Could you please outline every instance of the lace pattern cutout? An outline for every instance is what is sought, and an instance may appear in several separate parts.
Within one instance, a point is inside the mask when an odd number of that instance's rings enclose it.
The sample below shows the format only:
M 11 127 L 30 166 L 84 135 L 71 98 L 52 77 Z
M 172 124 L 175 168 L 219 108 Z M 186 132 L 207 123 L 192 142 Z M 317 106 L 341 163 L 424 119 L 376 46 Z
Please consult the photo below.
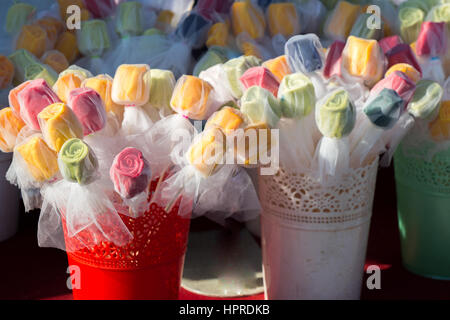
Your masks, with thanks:
M 260 196 L 263 209 L 263 214 L 276 219 L 280 223 L 293 227 L 315 230 L 329 230 L 339 228 L 347 228 L 357 226 L 369 220 L 371 216 L 377 172 L 378 164 L 378 158 L 369 165 L 353 170 L 346 176 L 338 180 L 322 185 L 310 174 L 298 172 L 289 172 L 281 168 L 275 176 L 259 176 Z
M 172 262 L 184 254 L 187 246 L 187 241 L 190 223 L 190 217 L 182 217 L 178 215 L 179 200 L 172 210 L 168 213 L 156 204 L 152 203 L 149 210 L 142 216 L 138 218 L 132 218 L 123 214 L 119 215 L 133 236 L 133 241 L 123 247 L 118 247 L 113 243 L 106 241 L 99 242 L 91 238 L 96 234 L 92 230 L 86 231 L 85 237 L 83 237 L 83 230 L 77 238 L 68 238 L 64 220 L 63 223 L 67 250 L 73 259 L 85 264 L 106 269 L 127 270 L 148 267 L 152 265 L 158 265 Z M 155 191 L 158 178 L 151 183 L 151 189 L 152 193 Z M 117 204 L 117 210 L 122 213 L 126 209 Z M 86 245 L 94 241 L 99 244 L 96 245 Z

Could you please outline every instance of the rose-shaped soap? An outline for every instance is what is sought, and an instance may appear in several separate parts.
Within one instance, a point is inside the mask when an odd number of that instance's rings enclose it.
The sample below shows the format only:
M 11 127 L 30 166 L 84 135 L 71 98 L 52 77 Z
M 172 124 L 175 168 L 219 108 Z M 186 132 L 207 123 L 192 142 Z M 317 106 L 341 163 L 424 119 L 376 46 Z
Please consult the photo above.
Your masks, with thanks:
M 83 81 L 93 76 L 89 71 L 79 67 L 75 65 L 73 65 L 61 73 L 59 75 L 58 79 L 52 88 L 63 102 L 67 103 L 69 95 L 72 90 L 77 89 L 81 87 Z
M 6 57 L 2 55 L 0 55 L 0 90 L 4 89 L 10 85 L 14 76 L 14 66 L 12 62 Z
M 381 79 L 384 73 L 385 62 L 383 53 L 377 41 L 359 38 L 351 36 L 348 39 L 342 55 L 342 70 L 352 77 L 360 78 L 366 86 L 371 87 Z
M 411 101 L 408 105 L 408 112 L 417 118 L 421 119 L 430 120 L 434 120 L 434 116 L 436 118 L 443 95 L 443 88 L 436 82 L 429 80 L 422 80 L 417 83 L 416 89 Z
M 40 130 L 40 126 L 38 120 L 38 115 L 43 109 L 52 104 L 56 103 L 61 102 L 57 95 L 53 91 L 47 84 L 43 79 L 31 80 L 20 92 L 19 92 L 17 96 L 20 107 L 20 116 L 27 125 L 34 130 Z
M 55 70 L 58 74 L 62 72 L 68 68 L 69 67 L 69 63 L 67 59 L 64 54 L 56 50 L 49 50 L 51 51 L 47 51 L 42 57 L 41 60 L 43 63 L 48 65 Z
M 26 81 L 25 72 L 26 68 L 31 65 L 40 63 L 38 59 L 28 51 L 23 49 L 21 49 L 16 51 L 7 58 L 13 63 L 15 71 L 13 81 L 14 85 L 18 85 L 25 81 Z
M 117 9 L 116 26 L 116 30 L 118 34 L 122 37 L 129 36 L 135 36 L 139 35 L 143 33 L 142 8 L 141 2 L 133 1 L 129 1 L 120 3 Z
M 329 48 L 327 56 L 323 73 L 325 78 L 330 78 L 334 76 L 340 77 L 342 75 L 341 72 L 342 54 L 345 47 L 345 43 L 341 41 L 335 41 Z
M 241 112 L 249 118 L 251 124 L 261 123 L 265 123 L 272 128 L 276 126 L 281 117 L 282 113 L 279 101 L 274 97 L 272 93 L 262 88 L 257 86 L 253 86 L 246 91 L 243 96 L 241 100 Z
M 204 131 L 199 135 L 195 139 L 187 152 L 187 160 L 202 176 L 207 177 L 213 175 L 220 168 L 223 163 L 226 144 L 226 139 L 222 130 L 218 127 L 213 127 Z
M 391 89 L 397 92 L 398 95 L 407 103 L 410 101 L 416 89 L 415 83 L 404 73 L 399 71 L 395 71 L 377 83 L 372 89 L 370 93 L 372 95 L 378 95 L 384 89 Z
M 261 66 L 262 67 L 253 67 L 249 69 L 241 76 L 240 80 L 245 89 L 246 90 L 253 86 L 258 86 L 267 90 L 271 92 L 276 97 L 278 93 L 279 83 L 275 76 L 266 68 Z
M 393 72 L 398 71 L 402 72 L 408 76 L 414 83 L 416 83 L 421 79 L 421 75 L 420 72 L 410 65 L 405 63 L 401 63 L 394 65 L 388 69 L 388 70 L 385 74 L 385 78 L 389 77 Z
M 289 38 L 299 33 L 300 33 L 300 28 L 299 17 L 295 6 L 293 3 L 285 2 L 280 3 L 273 3 L 269 5 L 266 12 L 269 29 L 270 33 L 272 37 L 278 34 L 280 34 L 286 38 Z
M 37 25 L 27 25 L 23 26 L 16 42 L 16 50 L 21 49 L 27 50 L 33 54 L 39 59 L 44 53 L 47 47 L 47 36 L 45 30 L 41 27 Z
M 249 36 L 254 39 L 262 38 L 264 35 L 266 25 L 264 16 L 263 12 L 249 1 L 243 1 L 241 2 L 234 2 L 231 8 L 231 19 L 233 30 L 235 36 L 245 32 Z
M 320 131 L 325 137 L 339 139 L 348 136 L 354 128 L 356 116 L 356 111 L 350 100 L 348 92 L 343 89 L 338 89 L 331 93 L 319 102 L 316 118 L 317 125 Z
M 324 64 L 323 49 L 319 39 L 315 34 L 308 34 L 306 35 L 298 35 L 289 39 L 285 46 L 285 52 L 289 66 L 295 72 L 310 73 L 322 69 Z
M 397 35 L 395 35 L 393 36 L 385 37 L 379 41 L 379 44 L 385 54 L 393 48 L 399 44 L 401 44 L 403 43 L 401 38 Z
M 400 26 L 400 30 L 401 36 L 404 41 L 409 44 L 415 41 L 419 35 L 420 29 L 425 17 L 424 13 L 421 9 L 412 7 L 405 7 L 400 9 L 398 15 Z
M 244 56 L 251 56 L 255 57 L 261 60 L 263 56 L 262 52 L 261 47 L 256 44 L 258 43 L 253 42 L 253 40 L 249 41 L 242 41 L 239 43 L 239 47 L 241 51 Z
M 412 66 L 422 74 L 422 71 L 414 53 L 412 49 L 409 45 L 405 44 L 399 44 L 390 50 L 386 53 L 386 57 L 388 61 L 388 69 L 394 65 L 401 63 L 406 63 Z
M 151 170 L 141 151 L 135 148 L 125 148 L 116 156 L 110 169 L 110 177 L 114 184 L 115 191 L 126 199 L 130 199 L 145 191 L 149 186 L 151 179 Z
M 261 60 L 253 56 L 241 56 L 241 57 L 229 60 L 224 65 L 224 69 L 227 74 L 228 84 L 231 90 L 234 97 L 238 98 L 242 97 L 243 92 L 242 90 L 242 86 L 239 80 L 246 70 L 252 67 L 258 66 L 261 64 Z
M 15 3 L 9 7 L 6 18 L 5 28 L 6 32 L 10 34 L 14 34 L 18 33 L 25 24 L 32 20 L 33 17 L 36 12 L 36 8 L 30 4 L 24 3 Z
M 445 22 L 448 26 L 450 23 L 450 2 L 447 0 L 443 0 L 438 4 L 434 5 L 428 12 L 426 18 L 427 21 L 438 22 Z
M 198 120 L 205 120 L 212 113 L 213 101 L 211 96 L 213 92 L 213 87 L 208 82 L 194 76 L 185 75 L 178 80 L 174 90 L 171 102 L 171 106 L 174 111 L 191 119 Z
M 12 152 L 16 144 L 16 140 L 18 135 L 20 131 L 25 125 L 21 118 L 15 113 L 13 111 L 10 107 L 0 109 L 0 150 L 3 152 Z
M 25 162 L 28 170 L 32 177 L 38 182 L 43 182 L 53 178 L 57 174 L 58 170 L 57 155 L 55 151 L 51 150 L 40 135 L 34 135 L 16 147 L 16 151 L 18 152 Z
M 81 140 L 76 138 L 73 138 L 66 141 L 62 147 L 58 155 L 58 162 L 60 171 L 65 180 L 83 185 L 87 184 L 93 181 L 98 168 L 98 162 L 96 157 L 88 145 Z
M 208 120 L 205 126 L 205 131 L 215 126 L 219 127 L 227 134 L 231 133 L 235 130 L 242 127 L 244 123 L 244 117 L 239 110 L 231 107 L 224 107 L 213 114 Z
M 208 37 L 206 43 L 206 45 L 208 48 L 213 46 L 217 46 L 226 47 L 228 44 L 229 33 L 229 29 L 227 24 L 223 22 L 219 22 L 212 25 L 212 26 L 208 32 Z
M 123 64 L 118 67 L 114 77 L 112 91 L 112 98 L 115 103 L 122 105 L 128 105 L 141 106 L 147 103 L 149 99 L 151 82 L 151 78 L 145 75 L 150 71 L 150 67 L 144 64 L 132 65 Z
M 108 35 L 106 22 L 102 20 L 95 19 L 81 23 L 81 29 L 77 33 L 78 46 L 81 53 L 90 57 L 98 57 L 102 55 L 106 50 L 110 48 L 110 40 Z
M 420 32 L 418 38 L 416 42 L 416 52 L 418 56 L 429 56 L 433 57 L 438 56 L 444 56 L 448 48 L 448 39 L 447 28 L 450 28 L 443 22 L 438 23 L 432 22 L 424 22 L 421 27 Z
M 397 94 L 397 92 L 391 89 L 383 89 L 380 93 L 365 106 L 363 111 L 372 123 L 378 127 L 386 129 L 391 129 L 398 120 L 404 107 L 405 103 L 403 99 Z
M 314 87 L 311 81 L 307 77 L 300 73 L 295 73 L 285 77 L 282 82 L 279 89 L 278 96 L 282 110 L 283 116 L 289 118 L 295 118 L 300 119 L 308 115 L 312 111 L 315 106 L 316 100 Z
M 345 41 L 351 30 L 361 10 L 360 6 L 355 4 L 350 3 L 345 1 L 339 1 L 334 10 L 330 14 L 327 20 L 324 28 L 324 32 L 327 37 L 334 40 L 338 40 Z
M 274 76 L 276 77 L 279 82 L 281 82 L 285 76 L 292 73 L 292 71 L 289 66 L 287 60 L 286 55 L 282 55 L 273 59 L 265 61 L 263 64 L 263 68 L 264 67 L 271 71 Z
M 105 108 L 106 112 L 111 112 L 117 116 L 121 123 L 123 119 L 124 107 L 115 103 L 112 99 L 112 87 L 113 79 L 108 75 L 98 75 L 98 76 L 86 79 L 82 84 L 82 87 L 86 88 L 90 88 L 94 90 L 99 93 L 103 101 Z
M 38 115 L 38 119 L 42 133 L 46 142 L 49 147 L 57 152 L 59 152 L 64 143 L 71 138 L 83 138 L 83 127 L 72 110 L 64 103 L 55 103 L 44 108 Z
M 76 37 L 73 33 L 66 31 L 61 34 L 58 39 L 55 48 L 57 50 L 64 54 L 69 63 L 71 63 L 76 60 L 79 54 L 79 51 Z
M 79 88 L 71 91 L 69 95 L 68 104 L 82 124 L 84 135 L 88 135 L 101 130 L 105 127 L 107 119 L 105 107 L 100 94 L 94 90 L 89 88 Z

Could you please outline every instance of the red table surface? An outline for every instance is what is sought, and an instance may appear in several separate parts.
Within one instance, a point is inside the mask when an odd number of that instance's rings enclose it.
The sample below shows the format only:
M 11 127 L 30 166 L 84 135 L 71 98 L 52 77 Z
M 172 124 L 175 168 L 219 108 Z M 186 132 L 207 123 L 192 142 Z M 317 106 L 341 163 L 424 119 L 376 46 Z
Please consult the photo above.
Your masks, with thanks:
M 378 176 L 373 215 L 367 253 L 367 264 L 378 264 L 381 268 L 381 290 L 370 290 L 364 285 L 367 278 L 365 274 L 361 298 L 365 300 L 390 299 L 450 299 L 450 281 L 438 281 L 417 276 L 406 271 L 401 264 L 399 236 L 397 224 L 395 189 L 392 167 L 387 169 L 381 169 Z M 11 239 L 0 244 L 0 299 L 73 299 L 66 286 L 67 274 L 67 259 L 65 252 L 55 249 L 37 247 L 36 230 L 39 212 L 34 212 L 21 215 L 19 232 Z M 201 296 L 182 289 L 180 293 L 180 299 L 189 300 L 215 300 L 216 298 Z M 264 294 L 240 299 L 260 300 L 264 299 Z

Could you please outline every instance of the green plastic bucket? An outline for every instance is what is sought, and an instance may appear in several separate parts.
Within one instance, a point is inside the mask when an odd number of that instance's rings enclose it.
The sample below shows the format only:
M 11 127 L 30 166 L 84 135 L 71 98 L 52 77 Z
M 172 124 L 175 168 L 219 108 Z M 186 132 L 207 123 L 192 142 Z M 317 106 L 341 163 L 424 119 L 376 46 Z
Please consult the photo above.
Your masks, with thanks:
M 406 148 L 401 145 L 395 156 L 394 162 L 397 193 L 398 219 L 401 243 L 401 248 L 403 265 L 410 271 L 416 274 L 430 278 L 450 280 L 450 154 L 450 149 L 438 152 L 429 160 L 426 156 L 427 152 L 426 147 L 420 150 L 414 150 L 414 152 L 405 152 Z

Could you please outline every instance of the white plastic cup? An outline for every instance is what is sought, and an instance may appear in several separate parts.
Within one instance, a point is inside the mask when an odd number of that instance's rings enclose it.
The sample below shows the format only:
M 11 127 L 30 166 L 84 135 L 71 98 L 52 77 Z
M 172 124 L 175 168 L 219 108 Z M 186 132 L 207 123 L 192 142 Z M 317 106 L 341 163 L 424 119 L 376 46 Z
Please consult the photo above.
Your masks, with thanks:
M 326 186 L 320 184 L 308 174 L 291 172 L 286 172 L 282 168 L 276 176 L 261 176 L 259 183 L 260 197 L 263 209 L 262 216 L 262 238 L 264 283 L 266 299 L 300 300 L 321 299 L 355 300 L 360 298 L 366 252 L 378 165 L 378 159 L 369 166 L 354 170 L 348 175 Z
M 19 219 L 19 207 L 20 195 L 19 190 L 8 182 L 5 178 L 6 173 L 11 163 L 12 158 L 12 154 L 9 154 L 0 152 L 0 242 L 9 239 L 17 232 Z

